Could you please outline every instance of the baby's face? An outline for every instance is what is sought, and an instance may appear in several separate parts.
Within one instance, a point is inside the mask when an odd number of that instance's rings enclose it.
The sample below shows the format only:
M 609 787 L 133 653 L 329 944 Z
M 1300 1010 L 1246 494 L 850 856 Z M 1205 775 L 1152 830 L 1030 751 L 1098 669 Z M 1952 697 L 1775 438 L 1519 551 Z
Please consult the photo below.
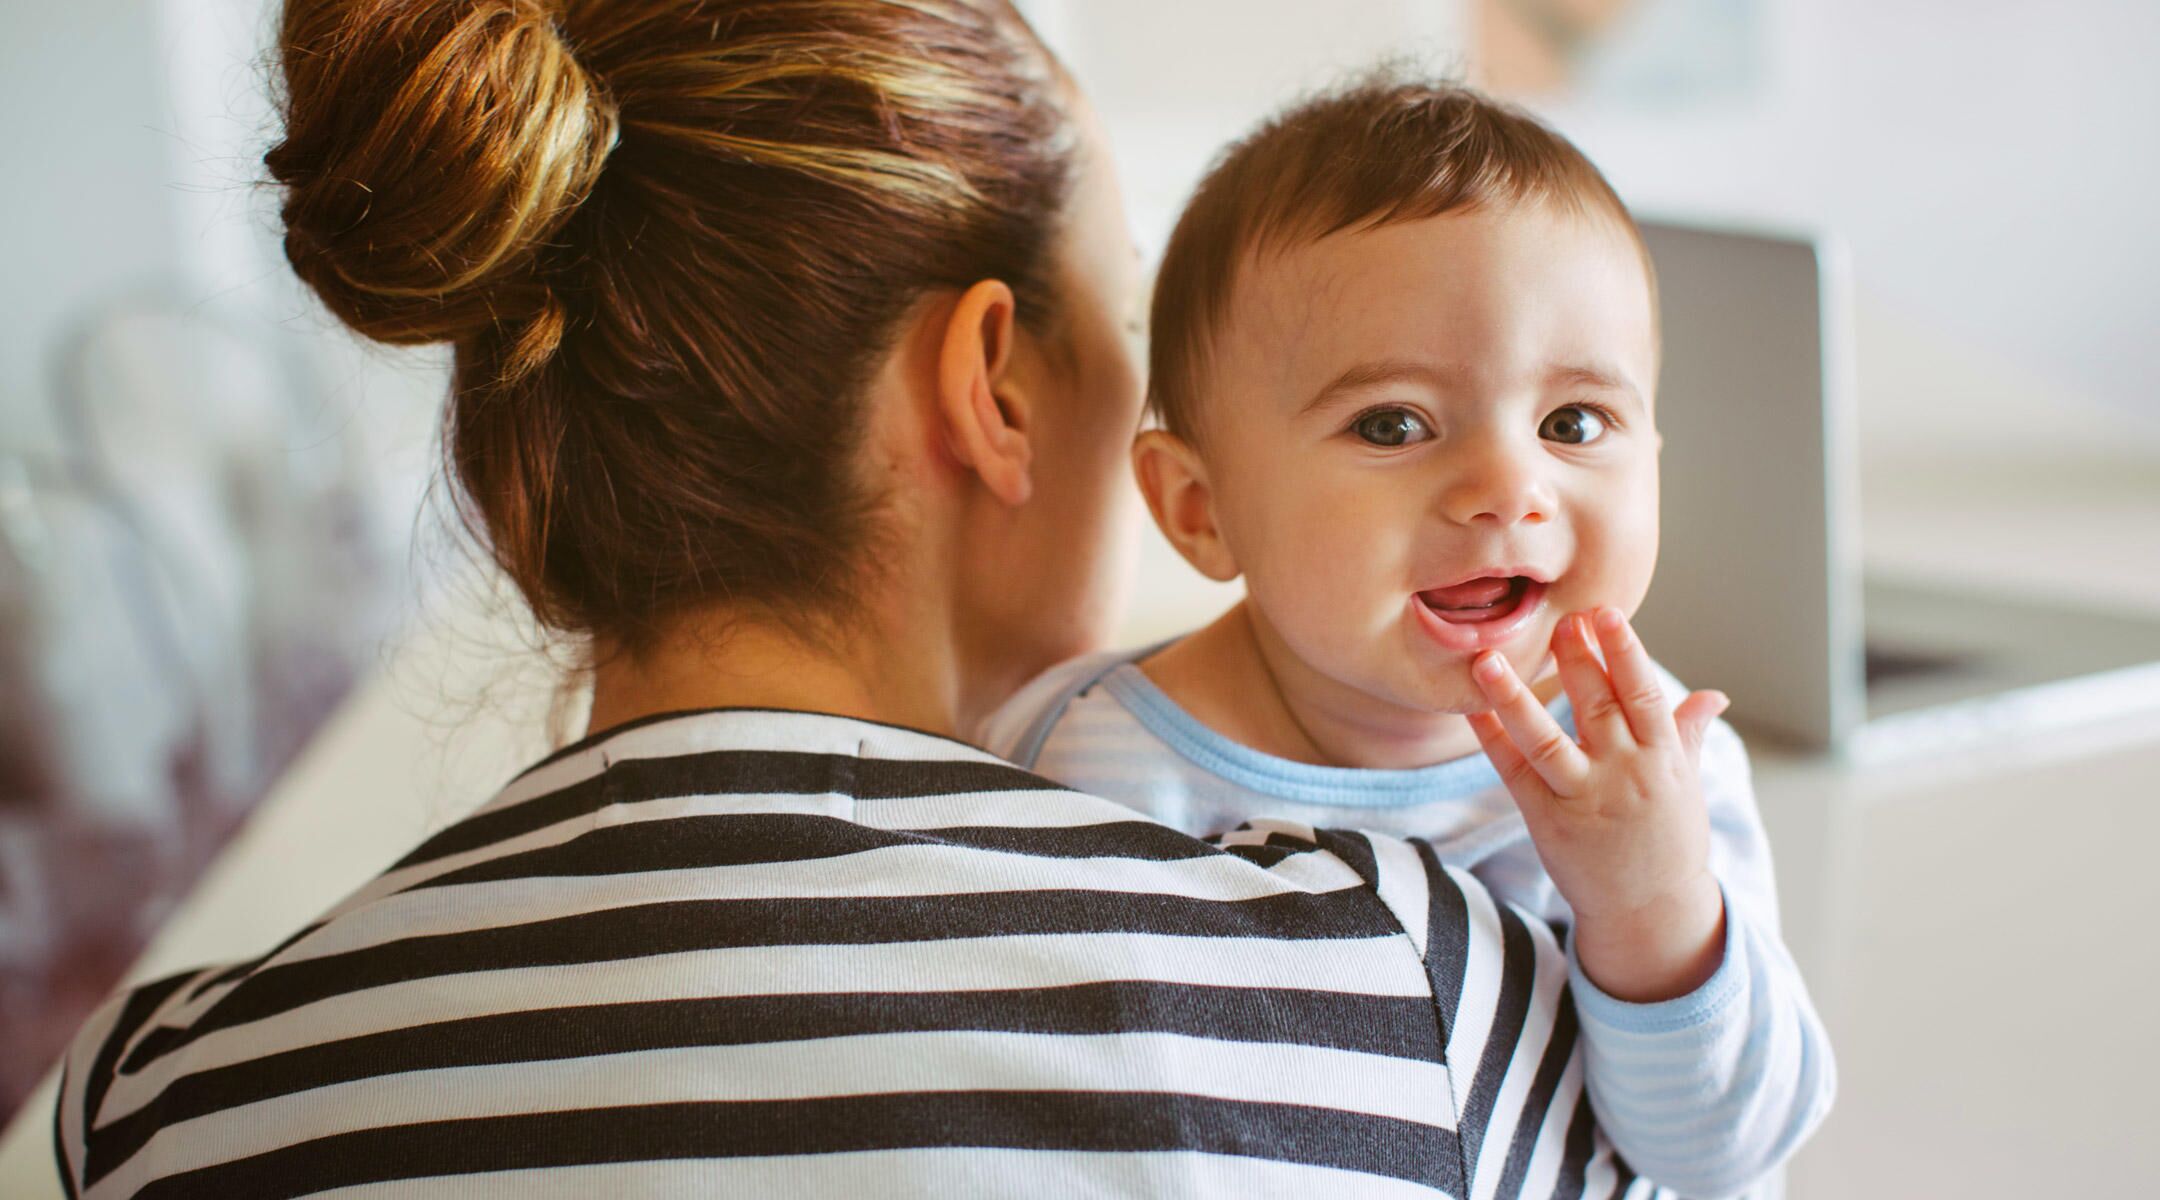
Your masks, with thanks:
M 1658 548 L 1658 444 L 1652 406 L 1658 354 L 1648 283 L 1633 239 L 1612 220 L 1556 214 L 1536 206 L 1454 214 L 1336 235 L 1247 262 L 1238 279 L 1199 419 L 1219 534 L 1246 579 L 1256 620 L 1338 699 L 1432 712 L 1474 712 L 1488 708 L 1467 671 L 1476 652 L 1498 647 L 1526 680 L 1543 671 L 1557 620 L 1603 603 L 1633 614 L 1648 588 Z

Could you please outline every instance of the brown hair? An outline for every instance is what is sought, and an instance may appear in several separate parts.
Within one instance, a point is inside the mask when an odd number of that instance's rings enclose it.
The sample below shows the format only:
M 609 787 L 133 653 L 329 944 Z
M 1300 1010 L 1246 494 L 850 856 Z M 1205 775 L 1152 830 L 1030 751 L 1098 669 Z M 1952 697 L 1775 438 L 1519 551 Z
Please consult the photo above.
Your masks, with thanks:
M 1060 69 L 1005 0 L 286 0 L 280 40 L 285 136 L 264 161 L 283 186 L 287 258 L 334 314 L 363 334 L 390 343 L 452 342 L 456 367 L 444 438 L 462 509 L 546 625 L 641 644 L 675 611 L 714 598 L 814 613 L 844 603 L 861 578 L 876 501 L 853 471 L 861 393 L 902 320 L 925 295 L 995 277 L 1013 286 L 1022 322 L 1041 332 L 1051 324 L 1050 247 L 1071 186 L 1073 146 Z
M 1313 240 L 1356 226 L 1371 227 L 1487 206 L 1542 202 L 1576 213 L 1600 213 L 1616 218 L 1634 238 L 1648 274 L 1650 261 L 1627 209 L 1599 171 L 1572 143 L 1521 111 L 1453 82 L 1402 78 L 1394 68 L 1384 68 L 1289 108 L 1225 149 L 1200 184 L 1171 235 L 1157 277 L 1151 315 L 1149 406 L 1169 431 L 1191 442 L 1198 437 L 1195 418 L 1213 343 L 1245 256 Z

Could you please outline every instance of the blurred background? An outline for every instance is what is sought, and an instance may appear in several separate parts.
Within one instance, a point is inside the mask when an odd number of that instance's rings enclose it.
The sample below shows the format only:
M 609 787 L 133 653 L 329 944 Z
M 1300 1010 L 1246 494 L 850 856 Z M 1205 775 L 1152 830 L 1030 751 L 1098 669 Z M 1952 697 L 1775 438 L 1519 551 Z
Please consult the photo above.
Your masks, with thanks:
M 286 269 L 260 155 L 273 139 L 264 0 L 0 1 L 0 348 L 0 1115 L 21 1113 L 0 1147 L 0 1194 L 57 1195 L 46 1129 L 53 1056 L 89 1007 L 116 985 L 213 958 L 255 955 L 483 796 L 567 729 L 558 660 L 444 526 L 434 437 L 445 359 L 357 346 L 308 299 Z M 1855 426 L 1850 446 L 1867 561 L 1960 584 L 2089 598 L 2160 618 L 2160 190 L 2160 3 L 2122 0 L 1031 0 L 1020 5 L 1071 66 L 1109 125 L 1142 250 L 1158 254 L 1184 196 L 1219 146 L 1298 93 L 1387 57 L 1463 77 L 1527 105 L 1579 142 L 1638 212 L 1710 225 L 1822 231 L 1848 252 Z M 1792 940 L 1836 1037 L 1844 1083 L 1838 1112 L 1793 1170 L 1795 1196 L 2137 1195 L 2160 1164 L 2147 1080 L 2160 1048 L 2140 998 L 2160 977 L 2134 921 L 2160 897 L 2141 846 L 2160 833 L 2160 734 L 2137 701 L 2057 736 L 1870 771 L 1752 739 Z M 1151 534 L 1126 640 L 1157 638 L 1202 623 L 1237 593 L 1194 575 Z

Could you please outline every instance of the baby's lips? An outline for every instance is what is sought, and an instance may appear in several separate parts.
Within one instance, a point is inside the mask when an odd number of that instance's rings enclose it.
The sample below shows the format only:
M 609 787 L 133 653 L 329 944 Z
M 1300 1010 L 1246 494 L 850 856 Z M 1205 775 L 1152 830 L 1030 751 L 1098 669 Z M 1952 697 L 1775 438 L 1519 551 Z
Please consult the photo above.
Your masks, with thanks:
M 1428 585 L 1418 590 L 1417 594 L 1428 599 L 1438 607 L 1448 607 L 1454 596 L 1503 585 L 1520 586 L 1525 583 L 1550 585 L 1559 576 L 1557 572 L 1532 563 L 1499 559 L 1484 559 L 1485 566 L 1466 566 L 1458 572 L 1420 581 Z
M 1426 603 L 1439 610 L 1481 607 L 1502 602 L 1523 583 L 1522 577 L 1516 576 L 1504 577 L 1489 576 L 1444 588 L 1430 589 L 1418 594 Z
M 1432 606 L 1421 592 L 1409 602 L 1410 618 L 1425 635 L 1447 651 L 1474 653 L 1479 650 L 1501 646 L 1514 640 L 1537 621 L 1546 609 L 1546 584 L 1532 580 L 1526 584 L 1512 602 L 1481 616 L 1472 616 L 1478 609 L 1451 615 Z

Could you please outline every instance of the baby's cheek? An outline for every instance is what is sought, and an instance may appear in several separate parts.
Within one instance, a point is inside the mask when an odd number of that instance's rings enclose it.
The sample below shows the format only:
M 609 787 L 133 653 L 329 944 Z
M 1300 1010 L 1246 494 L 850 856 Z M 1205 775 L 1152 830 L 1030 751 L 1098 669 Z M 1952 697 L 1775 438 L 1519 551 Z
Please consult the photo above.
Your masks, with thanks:
M 1596 593 L 1595 602 L 1616 605 L 1631 613 L 1645 597 L 1653 577 L 1659 542 L 1657 513 L 1654 505 L 1630 504 L 1606 509 L 1586 540 L 1590 554 L 1578 556 L 1583 583 Z
M 1300 549 L 1305 563 L 1301 620 L 1313 642 L 1332 646 L 1335 656 L 1362 657 L 1401 622 L 1409 600 L 1413 566 L 1385 528 L 1346 529 L 1336 525 L 1306 530 Z
M 1252 539 L 1245 566 L 1248 593 L 1286 633 L 1293 627 L 1305 630 L 1308 636 L 1355 623 L 1350 616 L 1359 602 L 1361 589 L 1357 581 L 1367 573 L 1358 538 L 1343 535 L 1340 528 L 1302 514 L 1281 513 Z

